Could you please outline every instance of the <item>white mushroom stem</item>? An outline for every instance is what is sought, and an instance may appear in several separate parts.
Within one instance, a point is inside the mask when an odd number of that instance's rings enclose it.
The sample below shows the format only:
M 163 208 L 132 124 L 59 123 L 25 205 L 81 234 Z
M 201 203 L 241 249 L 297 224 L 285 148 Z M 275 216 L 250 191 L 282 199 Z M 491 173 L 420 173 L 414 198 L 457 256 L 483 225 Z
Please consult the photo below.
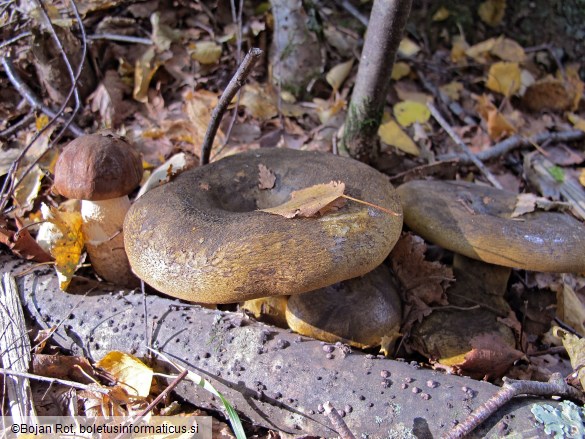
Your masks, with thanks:
M 90 258 L 93 267 L 97 274 L 107 281 L 122 286 L 137 286 L 137 279 L 132 272 L 124 249 L 123 228 L 124 218 L 130 206 L 130 202 L 127 196 L 99 201 L 93 201 L 83 200 L 81 204 L 81 213 L 83 221 L 82 228 L 87 252 Z

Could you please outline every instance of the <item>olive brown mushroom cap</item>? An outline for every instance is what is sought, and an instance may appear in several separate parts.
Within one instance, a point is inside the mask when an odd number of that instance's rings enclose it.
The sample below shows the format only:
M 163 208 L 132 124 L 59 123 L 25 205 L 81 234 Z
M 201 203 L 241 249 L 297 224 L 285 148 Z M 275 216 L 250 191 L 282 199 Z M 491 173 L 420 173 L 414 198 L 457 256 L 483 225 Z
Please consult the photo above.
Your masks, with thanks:
M 517 194 L 510 192 L 461 181 L 410 181 L 397 188 L 404 210 L 404 222 L 413 231 L 432 243 L 474 259 L 507 267 L 545 272 L 585 272 L 585 225 L 566 213 L 537 211 L 514 218 L 510 217 L 516 205 Z
M 292 296 L 287 300 L 286 317 L 289 327 L 299 334 L 333 343 L 342 342 L 358 348 L 366 348 L 380 345 L 384 337 L 398 337 L 401 320 L 401 301 L 392 281 L 388 267 L 381 265 L 373 271 L 362 276 L 339 283 L 314 291 Z
M 76 138 L 68 144 L 60 155 L 55 166 L 55 176 L 54 189 L 66 198 L 97 201 L 116 198 L 129 194 L 139 185 L 143 172 L 142 162 L 140 156 L 129 143 L 122 138 L 109 135 L 90 134 Z
M 131 208 L 124 223 L 125 245 L 132 268 L 137 275 L 156 289 L 171 296 L 202 303 L 232 303 L 265 296 L 296 294 L 320 288 L 370 272 L 384 260 L 398 239 L 403 219 L 355 202 L 349 202 L 338 211 L 316 218 L 298 218 L 290 219 L 256 210 L 277 206 L 288 200 L 292 191 L 340 179 L 346 184 L 346 194 L 401 213 L 399 200 L 387 177 L 370 167 L 354 160 L 324 153 L 268 148 L 235 155 L 202 167 L 184 172 L 174 180 L 145 194 Z M 276 179 L 273 189 L 259 189 L 259 165 L 263 165 L 275 173 Z

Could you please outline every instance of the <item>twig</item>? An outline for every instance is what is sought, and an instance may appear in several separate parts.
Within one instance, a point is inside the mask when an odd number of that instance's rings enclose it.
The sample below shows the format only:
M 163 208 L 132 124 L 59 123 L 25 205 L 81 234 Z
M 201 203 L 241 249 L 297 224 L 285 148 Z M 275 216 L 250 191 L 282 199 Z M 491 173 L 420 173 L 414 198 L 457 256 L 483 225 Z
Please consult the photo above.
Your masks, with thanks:
M 42 103 L 42 102 L 22 79 L 15 70 L 11 59 L 7 57 L 2 57 L 0 61 L 11 84 L 28 103 L 34 110 L 38 110 L 45 114 L 51 118 L 62 121 L 66 120 L 61 115 Z M 71 122 L 68 127 L 72 134 L 79 136 L 83 135 L 84 131 L 75 124 Z
M 432 103 L 428 103 L 427 106 L 435 119 L 439 124 L 455 142 L 457 145 L 488 180 L 493 186 L 502 190 L 502 186 L 496 178 L 479 159 L 477 159 L 460 137 L 445 120 L 440 113 Z
M 7 138 L 16 132 L 23 127 L 31 123 L 35 120 L 35 116 L 33 112 L 29 113 L 20 120 L 2 131 L 0 131 L 0 138 Z
M 95 40 L 104 39 L 108 40 L 121 42 L 138 44 L 147 45 L 154 45 L 153 41 L 147 38 L 123 35 L 108 33 L 103 33 L 99 34 L 95 34 L 89 35 L 87 37 L 88 40 Z
M 167 394 L 171 391 L 184 379 L 188 373 L 188 369 L 185 369 L 153 400 L 137 417 L 132 420 L 133 423 L 136 423 L 140 420 L 154 408 Z M 124 432 L 115 437 L 115 439 L 121 439 L 125 437 L 129 434 Z
M 494 145 L 489 149 L 473 155 L 480 161 L 487 161 L 501 156 L 515 149 L 531 146 L 547 142 L 553 143 L 564 142 L 571 142 L 585 139 L 585 132 L 580 130 L 570 130 L 559 132 L 542 132 L 528 138 L 520 135 L 515 135 Z M 446 154 L 438 157 L 440 161 L 455 159 L 459 159 L 461 163 L 466 164 L 471 163 L 471 159 L 467 156 L 463 154 Z
M 344 9 L 357 19 L 362 24 L 366 27 L 367 27 L 369 23 L 369 19 L 365 16 L 348 0 L 344 0 L 341 5 Z
M 111 392 L 109 389 L 101 387 L 95 384 L 84 384 L 72 381 L 55 378 L 42 376 L 25 372 L 19 372 L 12 370 L 4 368 L 0 368 L 0 375 L 13 376 L 31 379 L 38 381 L 47 382 L 51 384 L 61 384 L 66 386 L 83 390 L 95 391 L 107 395 Z
M 260 48 L 252 48 L 247 54 L 235 74 L 230 81 L 219 100 L 218 104 L 212 113 L 210 122 L 207 129 L 201 149 L 200 160 L 200 165 L 202 166 L 208 163 L 211 150 L 215 136 L 223 115 L 231 101 L 237 92 L 243 85 L 250 73 L 254 65 L 260 57 L 263 52 Z
M 8 46 L 21 39 L 26 38 L 31 36 L 33 34 L 30 32 L 25 32 L 5 41 L 1 43 L 0 44 L 0 49 L 2 49 Z
M 328 417 L 334 429 L 339 435 L 341 439 L 355 439 L 355 437 L 349 429 L 347 425 L 336 409 L 332 405 L 328 400 L 323 406 L 325 413 Z
M 480 425 L 495 412 L 513 398 L 519 395 L 531 395 L 547 397 L 556 396 L 577 400 L 582 400 L 582 396 L 578 390 L 566 384 L 562 377 L 559 373 L 553 373 L 547 383 L 542 382 L 519 380 L 515 380 L 504 378 L 504 384 L 502 388 L 475 410 L 464 420 L 444 435 L 442 439 L 452 439 L 464 437 Z

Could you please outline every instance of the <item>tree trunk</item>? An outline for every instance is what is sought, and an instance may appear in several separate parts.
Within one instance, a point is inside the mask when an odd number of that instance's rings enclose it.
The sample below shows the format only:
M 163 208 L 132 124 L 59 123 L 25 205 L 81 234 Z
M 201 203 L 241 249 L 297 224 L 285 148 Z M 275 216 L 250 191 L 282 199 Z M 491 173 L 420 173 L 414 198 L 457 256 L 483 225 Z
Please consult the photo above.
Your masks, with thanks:
M 369 24 L 355 84 L 349 106 L 342 142 L 342 148 L 346 149 L 350 156 L 367 163 L 373 162 L 379 151 L 379 142 L 377 138 L 377 132 L 382 118 L 384 105 L 390 82 L 390 76 L 398 47 L 409 15 L 412 1 L 408 0 L 374 0 Z

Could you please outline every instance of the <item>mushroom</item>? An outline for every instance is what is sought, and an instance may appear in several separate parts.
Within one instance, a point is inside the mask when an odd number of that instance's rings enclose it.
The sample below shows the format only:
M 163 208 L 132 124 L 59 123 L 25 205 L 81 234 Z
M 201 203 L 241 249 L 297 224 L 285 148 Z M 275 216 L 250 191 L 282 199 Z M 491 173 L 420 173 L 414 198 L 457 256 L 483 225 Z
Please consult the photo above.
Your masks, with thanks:
M 96 273 L 104 279 L 117 285 L 132 286 L 136 285 L 137 281 L 130 268 L 124 249 L 122 228 L 125 215 L 131 205 L 127 195 L 139 185 L 143 171 L 142 162 L 140 156 L 125 139 L 111 135 L 92 134 L 79 137 L 68 144 L 63 150 L 55 166 L 54 190 L 67 198 L 81 200 L 82 229 L 87 252 Z
M 392 281 L 389 268 L 382 264 L 373 271 L 362 276 L 342 282 L 314 291 L 291 296 L 287 302 L 286 317 L 289 327 L 299 334 L 333 343 L 342 342 L 358 348 L 367 348 L 394 341 L 399 335 L 401 320 L 401 302 L 397 291 Z
M 403 204 L 405 224 L 424 239 L 456 253 L 454 263 L 457 281 L 447 292 L 450 305 L 466 308 L 479 304 L 485 305 L 480 309 L 456 309 L 436 310 L 411 330 L 412 346 L 424 354 L 437 359 L 443 364 L 463 368 L 466 374 L 481 376 L 486 373 L 486 362 L 477 370 L 473 370 L 477 352 L 470 356 L 471 349 L 478 349 L 485 337 L 495 340 L 502 345 L 488 343 L 500 354 L 505 351 L 504 360 L 496 355 L 489 355 L 484 358 L 501 362 L 490 365 L 492 376 L 501 376 L 521 353 L 514 351 L 515 339 L 512 330 L 497 319 L 509 316 L 510 309 L 504 297 L 511 268 L 545 272 L 585 272 L 585 226 L 567 213 L 536 211 L 512 219 L 517 197 L 515 193 L 461 181 L 410 181 L 397 189 Z
M 461 181 L 411 181 L 400 186 L 397 191 L 403 203 L 405 224 L 412 230 L 430 242 L 468 257 L 496 265 L 542 272 L 585 272 L 585 226 L 571 216 L 565 213 L 537 211 L 526 214 L 519 218 L 511 218 L 518 197 L 515 193 Z
M 376 267 L 386 258 L 399 236 L 403 219 L 352 201 L 337 211 L 317 218 L 299 218 L 289 219 L 256 210 L 277 206 L 287 201 L 293 191 L 334 180 L 344 181 L 348 195 L 401 213 L 397 195 L 385 176 L 358 161 L 324 153 L 272 148 L 267 148 L 234 155 L 205 166 L 186 171 L 170 182 L 148 192 L 135 202 L 128 213 L 124 226 L 126 250 L 133 270 L 142 279 L 156 289 L 171 296 L 200 303 L 232 303 L 260 297 L 296 294 L 314 290 L 367 273 Z M 260 189 L 259 184 L 259 164 L 272 171 L 276 177 L 272 189 Z

